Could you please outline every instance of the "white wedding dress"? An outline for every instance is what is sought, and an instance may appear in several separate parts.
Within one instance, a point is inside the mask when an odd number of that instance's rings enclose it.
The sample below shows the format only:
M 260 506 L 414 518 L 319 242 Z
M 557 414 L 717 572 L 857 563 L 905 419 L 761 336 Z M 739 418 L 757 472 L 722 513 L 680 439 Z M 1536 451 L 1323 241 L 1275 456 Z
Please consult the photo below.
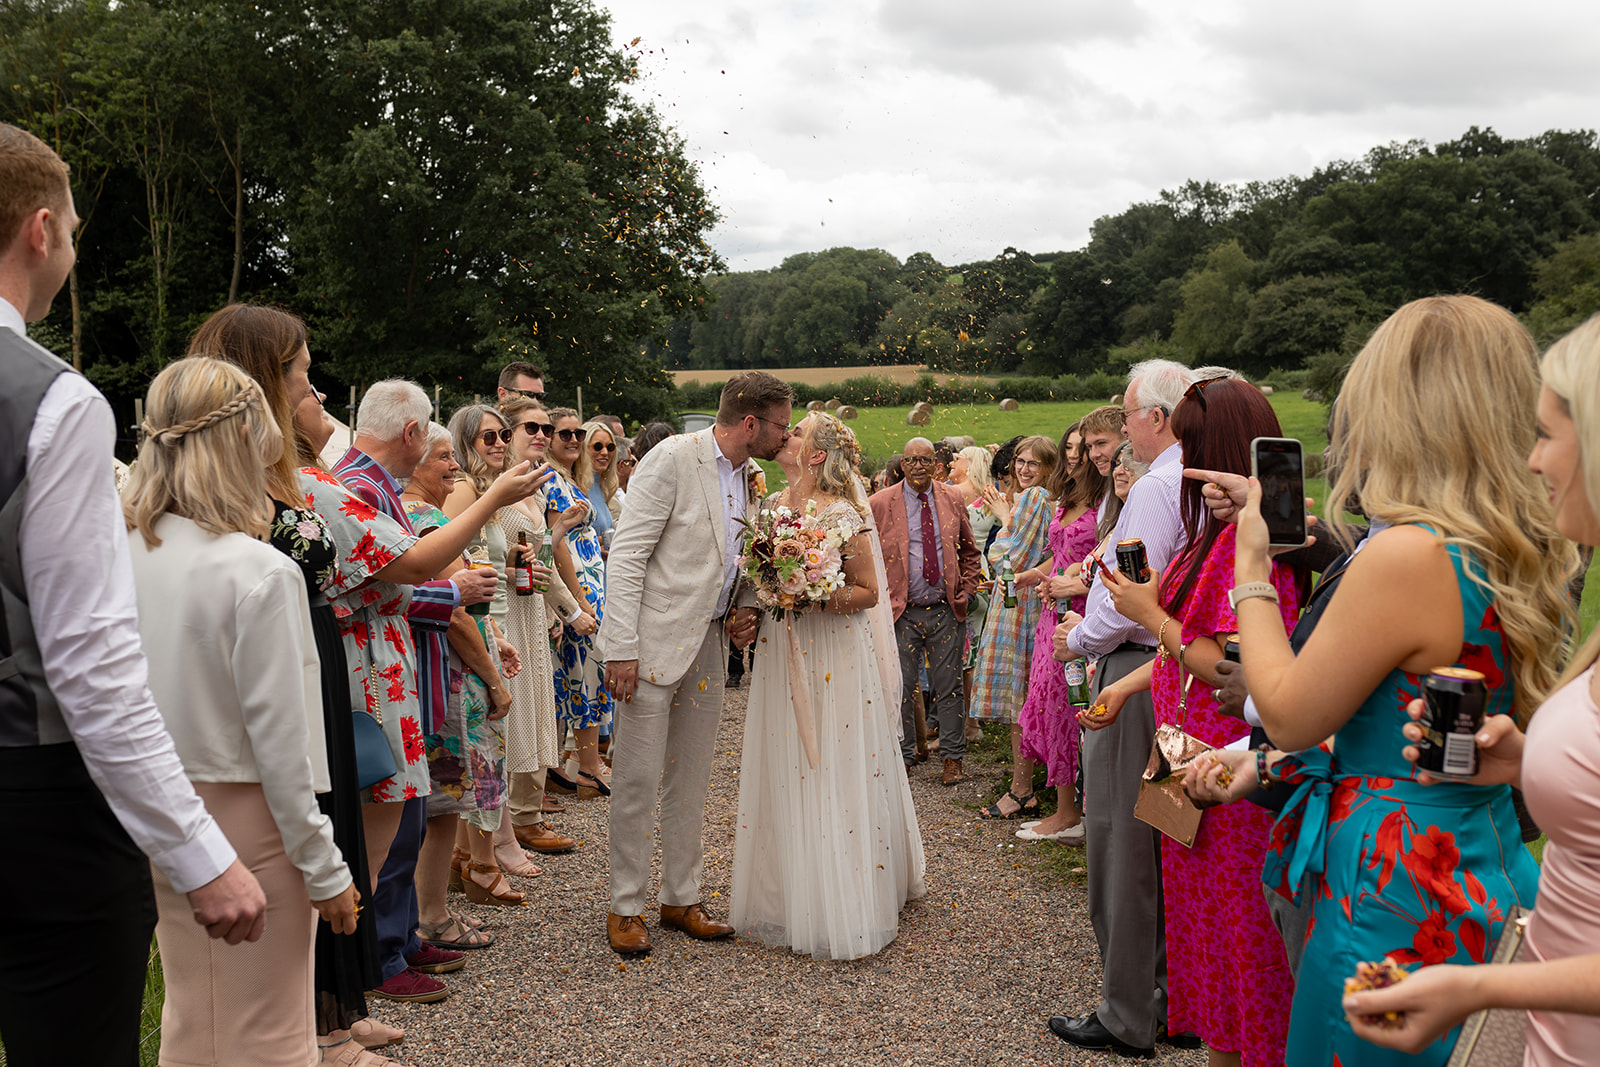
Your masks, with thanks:
M 779 622 L 763 620 L 756 648 L 743 745 L 730 918 L 739 934 L 820 958 L 851 959 L 877 953 L 895 938 L 902 905 L 925 894 L 923 846 L 899 747 L 899 678 L 890 611 L 873 610 L 846 615 L 811 612 Z M 788 646 L 791 626 L 804 663 L 819 759 L 811 768 L 797 728 L 791 694 Z M 860 528 L 865 522 L 848 502 L 837 501 L 824 508 L 819 517 L 831 522 L 844 515 Z M 881 553 L 875 533 L 872 540 L 881 591 L 883 582 Z

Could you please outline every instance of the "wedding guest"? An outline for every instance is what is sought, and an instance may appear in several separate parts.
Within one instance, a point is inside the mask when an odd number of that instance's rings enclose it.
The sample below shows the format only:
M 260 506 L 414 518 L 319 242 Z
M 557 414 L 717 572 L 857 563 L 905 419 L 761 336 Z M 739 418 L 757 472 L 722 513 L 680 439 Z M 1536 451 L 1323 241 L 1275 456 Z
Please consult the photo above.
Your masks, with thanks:
M 1160 900 L 1160 848 L 1155 830 L 1131 815 L 1155 734 L 1154 708 L 1148 695 L 1129 697 L 1114 728 L 1085 735 L 1082 754 L 1090 914 L 1103 964 L 1100 1002 L 1087 1016 L 1052 1016 L 1048 1026 L 1059 1038 L 1084 1048 L 1106 1048 L 1138 1055 L 1149 1055 L 1166 1020 L 1165 938 Z M 1193 381 L 1190 369 L 1171 361 L 1150 360 L 1132 367 L 1121 413 L 1125 432 L 1138 458 L 1151 464 L 1149 473 L 1135 485 L 1110 537 L 1115 541 L 1136 537 L 1142 539 L 1151 573 L 1161 573 L 1186 544 L 1180 508 L 1181 450 L 1172 428 L 1172 413 Z M 1082 616 L 1066 612 L 1052 639 L 1058 661 L 1080 656 L 1097 660 L 1096 691 L 1147 665 L 1155 656 L 1155 636 L 1117 612 L 1103 583 L 1091 584 Z M 1097 431 L 1090 414 L 1083 422 L 1091 462 L 1110 454 L 1096 450 Z
M 562 580 L 536 562 L 545 535 L 559 541 L 583 517 L 586 509 L 576 504 L 560 515 L 554 527 L 547 526 L 542 500 L 534 496 L 501 509 L 497 518 L 507 535 L 513 566 L 519 551 L 514 542 L 519 533 L 527 537 L 527 551 L 535 557 L 535 579 L 547 587 L 543 595 L 510 596 L 505 620 L 506 636 L 522 655 L 522 670 L 510 680 L 512 703 L 506 722 L 507 768 L 509 783 L 507 812 L 516 841 L 532 853 L 551 854 L 567 852 L 577 847 L 576 839 L 554 832 L 545 817 L 546 812 L 564 810 L 545 794 L 547 771 L 562 764 L 549 638 L 550 625 L 557 620 L 589 635 L 593 622 L 583 613 Z M 554 424 L 538 402 L 516 398 L 500 407 L 514 432 L 511 447 L 514 459 L 543 466 Z
M 966 609 L 980 579 L 978 552 L 960 500 L 954 492 L 933 478 L 935 448 L 928 440 L 918 437 L 908 441 L 903 452 L 906 481 L 872 496 L 869 505 L 882 542 L 887 594 L 891 603 L 903 685 L 901 755 L 908 769 L 915 764 L 915 684 L 926 658 L 939 721 L 938 735 L 943 765 L 941 785 L 952 786 L 965 779 L 962 763 L 965 753 L 961 660 Z
M 1238 523 L 1234 596 L 1250 696 L 1273 743 L 1300 750 L 1289 756 L 1262 754 L 1267 777 L 1296 787 L 1273 832 L 1263 879 L 1281 895 L 1300 898 L 1299 871 L 1313 870 L 1314 918 L 1294 997 L 1286 1059 L 1298 1063 L 1445 1063 L 1450 1042 L 1435 1043 L 1412 1059 L 1376 1050 L 1352 1033 L 1342 1005 L 1342 982 L 1360 961 L 1392 956 L 1403 964 L 1481 963 L 1500 933 L 1508 907 L 1534 901 L 1539 869 L 1520 841 L 1508 786 L 1453 783 L 1424 786 L 1402 754 L 1405 706 L 1420 695 L 1423 676 L 1442 665 L 1458 665 L 1485 675 L 1488 715 L 1528 714 L 1552 688 L 1563 651 L 1567 577 L 1576 557 L 1556 533 L 1548 490 L 1525 466 L 1537 438 L 1527 417 L 1539 390 L 1534 342 L 1510 312 L 1475 297 L 1452 296 L 1413 301 L 1376 329 L 1345 378 L 1331 446 L 1338 458 L 1329 503 L 1358 497 L 1374 531 L 1353 559 L 1303 650 L 1295 657 L 1259 584 L 1270 569 L 1257 489 Z M 1255 754 L 1221 753 L 1242 770 L 1225 792 L 1253 790 L 1260 781 Z M 1342 506 L 1331 506 L 1319 527 L 1348 544 Z M 1332 754 L 1318 745 L 1332 734 Z
M 1192 844 L 1186 847 L 1163 836 L 1161 874 L 1169 984 L 1168 1029 L 1198 1035 L 1208 1047 L 1213 1066 L 1282 1063 L 1288 1020 L 1281 1010 L 1295 987 L 1265 900 L 1256 889 L 1273 817 L 1265 808 L 1246 803 L 1206 811 Z M 1135 583 L 1114 570 L 1106 581 L 1118 612 L 1158 638 L 1157 658 L 1150 668 L 1130 673 L 1101 690 L 1095 713 L 1080 716 L 1087 730 L 1113 729 L 1125 697 L 1152 689 L 1157 726 L 1170 726 L 1217 748 L 1246 740 L 1250 729 L 1242 720 L 1220 713 L 1215 665 L 1223 659 L 1222 642 L 1239 629 L 1227 594 L 1233 587 L 1236 527 L 1213 515 L 1203 504 L 1200 483 L 1186 479 L 1180 489 L 1186 545 L 1157 580 Z M 1174 411 L 1172 422 L 1185 466 L 1242 475 L 1250 470 L 1252 438 L 1282 436 L 1271 402 L 1252 384 L 1225 378 L 1197 380 Z M 1280 560 L 1271 575 L 1285 633 L 1294 628 L 1305 576 Z
M 1113 489 L 1118 499 L 1125 503 L 1129 492 L 1134 482 L 1148 471 L 1148 465 L 1140 462 L 1134 458 L 1131 443 L 1126 443 L 1118 449 L 1113 467 Z
M 268 901 L 262 938 L 250 947 L 216 953 L 192 919 L 189 902 L 163 877 L 156 877 L 157 933 L 165 982 L 161 1040 L 164 1061 L 189 1064 L 254 1064 L 304 1067 L 318 1058 L 310 963 L 318 915 L 342 936 L 355 932 L 357 890 L 314 794 L 328 785 L 321 716 L 320 677 L 303 579 L 297 565 L 266 543 L 271 517 L 266 470 L 286 445 L 257 384 L 232 364 L 191 357 L 169 365 L 152 383 L 146 403 L 145 436 L 124 497 L 128 527 L 139 534 L 132 551 L 142 641 L 150 664 L 150 686 L 187 773 L 212 814 L 262 882 Z
M 137 1060 L 142 997 L 156 910 L 151 883 L 151 864 L 187 901 L 195 924 L 232 945 L 260 937 L 267 899 L 190 782 L 147 685 L 145 655 L 140 649 L 126 529 L 108 463 L 117 433 L 110 405 L 84 378 L 27 337 L 27 322 L 44 318 L 73 265 L 76 222 L 66 165 L 43 141 L 0 122 L 0 381 L 0 498 L 17 521 L 0 526 L 0 593 L 6 622 L 0 652 L 15 673 L 0 686 L 0 843 L 16 858 L 39 846 L 41 826 L 71 826 L 50 842 L 53 863 L 94 872 L 92 894 L 42 892 L 20 863 L 0 885 L 0 905 L 8 915 L 25 916 L 0 944 L 0 1040 L 11 1063 L 122 1067 Z M 90 1004 L 95 1006 L 95 1026 L 61 1029 Z
M 1391 989 L 1345 996 L 1343 1006 L 1354 1033 L 1375 1044 L 1415 1053 L 1423 1051 L 1472 1012 L 1488 1008 L 1527 1009 L 1525 1065 L 1549 1067 L 1587 1062 L 1600 1044 L 1600 805 L 1600 676 L 1600 631 L 1595 631 L 1573 657 L 1558 684 L 1521 732 L 1511 715 L 1487 719 L 1477 739 L 1480 770 L 1472 785 L 1521 784 L 1529 807 L 1550 837 L 1543 851 L 1538 899 L 1525 936 L 1524 962 L 1513 965 L 1465 966 L 1446 964 L 1422 968 Z M 1537 436 L 1528 465 L 1544 479 L 1553 499 L 1558 533 L 1588 547 L 1600 541 L 1600 318 L 1594 316 L 1551 347 L 1542 361 Z M 1378 1028 L 1363 1017 L 1399 1013 L 1399 1026 Z M 1415 723 L 1404 726 L 1406 740 L 1419 741 L 1421 730 Z M 1414 719 L 1421 712 L 1420 701 L 1407 709 Z
M 1125 497 L 1116 495 L 1114 475 L 1116 456 L 1126 449 L 1131 457 L 1133 449 L 1123 432 L 1125 418 L 1122 409 L 1115 405 L 1104 405 L 1089 412 L 1079 423 L 1086 462 L 1094 466 L 1100 475 L 1111 482 L 1107 493 L 1098 503 L 1097 536 L 1103 542 L 1113 529 L 1120 515 Z
M 618 487 L 619 495 L 625 493 L 637 460 L 634 455 L 632 439 L 620 437 L 617 440 L 617 451 L 616 466 L 618 477 Z
M 514 361 L 503 366 L 498 379 L 497 392 L 497 402 L 502 403 L 513 398 L 529 399 L 543 403 L 546 394 L 543 371 L 534 364 L 524 361 Z
M 549 461 L 557 476 L 546 488 L 546 521 L 553 527 L 563 512 L 582 502 L 588 511 L 583 522 L 573 528 L 555 545 L 554 554 L 558 572 L 581 609 L 597 626 L 604 621 L 605 570 L 600 539 L 590 518 L 594 506 L 575 481 L 576 466 L 585 444 L 586 433 L 573 409 L 557 408 L 549 412 L 555 435 L 548 449 Z M 609 724 L 613 713 L 612 697 L 601 684 L 603 666 L 594 653 L 593 638 L 564 625 L 555 677 L 558 714 L 573 734 L 578 762 L 577 782 L 580 796 L 610 796 L 609 771 L 599 756 L 600 726 Z
M 986 449 L 973 446 L 959 450 L 952 460 L 949 483 L 958 494 L 964 506 L 970 508 L 981 501 L 983 488 L 990 483 L 989 472 L 990 454 Z
M 583 424 L 585 433 L 584 444 L 574 469 L 575 480 L 582 487 L 593 510 L 593 523 L 603 547 L 608 550 L 616 523 L 620 519 L 625 499 L 621 489 L 615 462 L 617 455 L 617 437 L 608 422 L 596 419 Z
M 1079 727 L 1062 667 L 1053 659 L 1051 643 L 1062 603 L 1071 611 L 1082 612 L 1087 588 L 1080 566 L 1096 545 L 1097 504 L 1105 496 L 1105 479 L 1084 453 L 1081 428 L 1077 423 L 1062 436 L 1064 461 L 1058 464 L 1045 488 L 1054 504 L 1048 531 L 1049 561 L 1016 575 L 1019 587 L 1037 587 L 1042 601 L 1035 633 L 1025 700 L 1018 716 L 1021 753 L 1031 761 L 1045 764 L 1048 784 L 1057 790 L 1057 811 L 1033 825 L 1021 828 L 1015 835 L 1023 840 L 1052 840 L 1069 845 L 1082 844 L 1085 833 L 1075 795 L 1079 756 Z
M 633 457 L 637 466 L 654 447 L 677 432 L 670 424 L 663 422 L 654 422 L 647 425 L 633 437 Z
M 1024 438 L 1014 451 L 1013 480 L 1019 491 L 1014 503 L 994 486 L 984 493 L 985 503 L 1001 522 L 990 553 L 991 569 L 997 581 L 982 635 L 969 715 L 973 718 L 1001 721 L 1009 725 L 1013 758 L 1011 783 L 1005 795 L 980 813 L 986 818 L 1017 818 L 1037 812 L 1039 803 L 1032 786 L 1034 763 L 1021 752 L 1021 730 L 1017 720 L 1027 685 L 1041 600 L 1034 589 L 1025 587 L 1015 589 L 1015 607 L 1005 607 L 999 586 L 1003 560 L 1008 558 L 1014 574 L 1048 562 L 1048 532 L 1052 501 L 1046 487 L 1059 460 L 1056 442 L 1042 436 Z
M 331 821 L 334 839 L 358 886 L 371 886 L 357 775 L 348 666 L 335 612 L 322 590 L 336 568 L 338 551 L 324 517 L 306 504 L 299 482 L 299 431 L 295 424 L 295 407 L 315 394 L 309 380 L 310 356 L 304 323 L 293 315 L 272 307 L 233 304 L 211 315 L 189 340 L 189 355 L 224 359 L 246 371 L 262 390 L 266 405 L 286 444 L 279 458 L 267 467 L 267 485 L 273 508 L 270 543 L 299 564 L 305 581 L 321 679 L 322 721 L 331 788 L 318 793 L 318 806 Z M 364 991 L 382 983 L 377 954 L 375 911 L 366 908 L 353 936 L 335 935 L 327 924 L 317 925 L 314 980 L 318 1037 L 326 1050 L 335 1050 L 350 1037 L 369 1049 L 400 1041 L 404 1032 L 370 1019 Z

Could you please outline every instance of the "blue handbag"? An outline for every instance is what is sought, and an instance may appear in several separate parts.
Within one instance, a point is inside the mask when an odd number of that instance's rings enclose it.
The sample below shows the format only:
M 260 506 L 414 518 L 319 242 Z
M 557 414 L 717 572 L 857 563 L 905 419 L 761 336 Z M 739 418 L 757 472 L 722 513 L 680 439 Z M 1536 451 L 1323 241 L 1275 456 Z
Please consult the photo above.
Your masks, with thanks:
M 395 775 L 397 767 L 379 716 L 360 710 L 354 710 L 352 724 L 353 744 L 358 789 L 364 790 Z M 369 664 L 369 677 L 375 694 L 377 679 L 373 673 L 374 664 Z

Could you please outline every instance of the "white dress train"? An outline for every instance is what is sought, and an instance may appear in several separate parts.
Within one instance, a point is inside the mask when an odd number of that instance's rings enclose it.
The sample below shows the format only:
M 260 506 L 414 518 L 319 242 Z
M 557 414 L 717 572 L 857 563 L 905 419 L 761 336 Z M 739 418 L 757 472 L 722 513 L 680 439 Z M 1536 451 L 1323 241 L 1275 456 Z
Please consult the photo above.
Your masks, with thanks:
M 923 846 L 898 742 L 899 693 L 886 694 L 885 664 L 899 660 L 891 644 L 879 655 L 881 620 L 870 611 L 842 616 L 812 612 L 780 622 L 763 621 L 756 648 L 743 745 L 730 918 L 739 934 L 820 958 L 852 959 L 877 953 L 895 938 L 902 905 L 925 894 Z M 790 691 L 788 644 L 791 626 L 805 663 L 819 756 L 818 767 L 810 768 L 796 726 Z M 829 508 L 855 509 L 838 501 Z

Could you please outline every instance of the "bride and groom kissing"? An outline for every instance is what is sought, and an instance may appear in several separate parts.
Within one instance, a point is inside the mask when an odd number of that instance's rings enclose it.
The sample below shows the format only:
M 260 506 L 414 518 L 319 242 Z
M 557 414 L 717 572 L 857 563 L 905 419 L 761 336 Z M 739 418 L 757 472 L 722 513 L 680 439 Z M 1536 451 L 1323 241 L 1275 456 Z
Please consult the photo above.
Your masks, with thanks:
M 812 414 L 791 431 L 793 391 L 764 372 L 744 372 L 726 383 L 713 428 L 671 438 L 649 451 L 630 481 L 628 506 L 608 556 L 606 613 L 597 641 L 616 711 L 609 841 L 611 907 L 606 928 L 611 949 L 630 956 L 650 951 L 646 909 L 654 815 L 659 793 L 661 858 L 660 925 L 702 940 L 745 935 L 821 958 L 850 959 L 875 953 L 894 939 L 902 904 L 924 894 L 922 845 L 898 743 L 900 667 L 884 587 L 882 557 L 853 465 L 858 456 L 851 432 L 829 414 Z M 748 471 L 752 457 L 781 462 L 789 487 L 771 502 L 802 511 L 813 503 L 819 517 L 847 531 L 842 587 L 821 607 L 762 626 L 752 590 L 740 586 L 739 556 L 747 522 L 762 505 Z M 702 900 L 704 810 L 722 705 L 728 639 L 743 648 L 758 638 L 743 743 L 729 924 L 708 915 Z

